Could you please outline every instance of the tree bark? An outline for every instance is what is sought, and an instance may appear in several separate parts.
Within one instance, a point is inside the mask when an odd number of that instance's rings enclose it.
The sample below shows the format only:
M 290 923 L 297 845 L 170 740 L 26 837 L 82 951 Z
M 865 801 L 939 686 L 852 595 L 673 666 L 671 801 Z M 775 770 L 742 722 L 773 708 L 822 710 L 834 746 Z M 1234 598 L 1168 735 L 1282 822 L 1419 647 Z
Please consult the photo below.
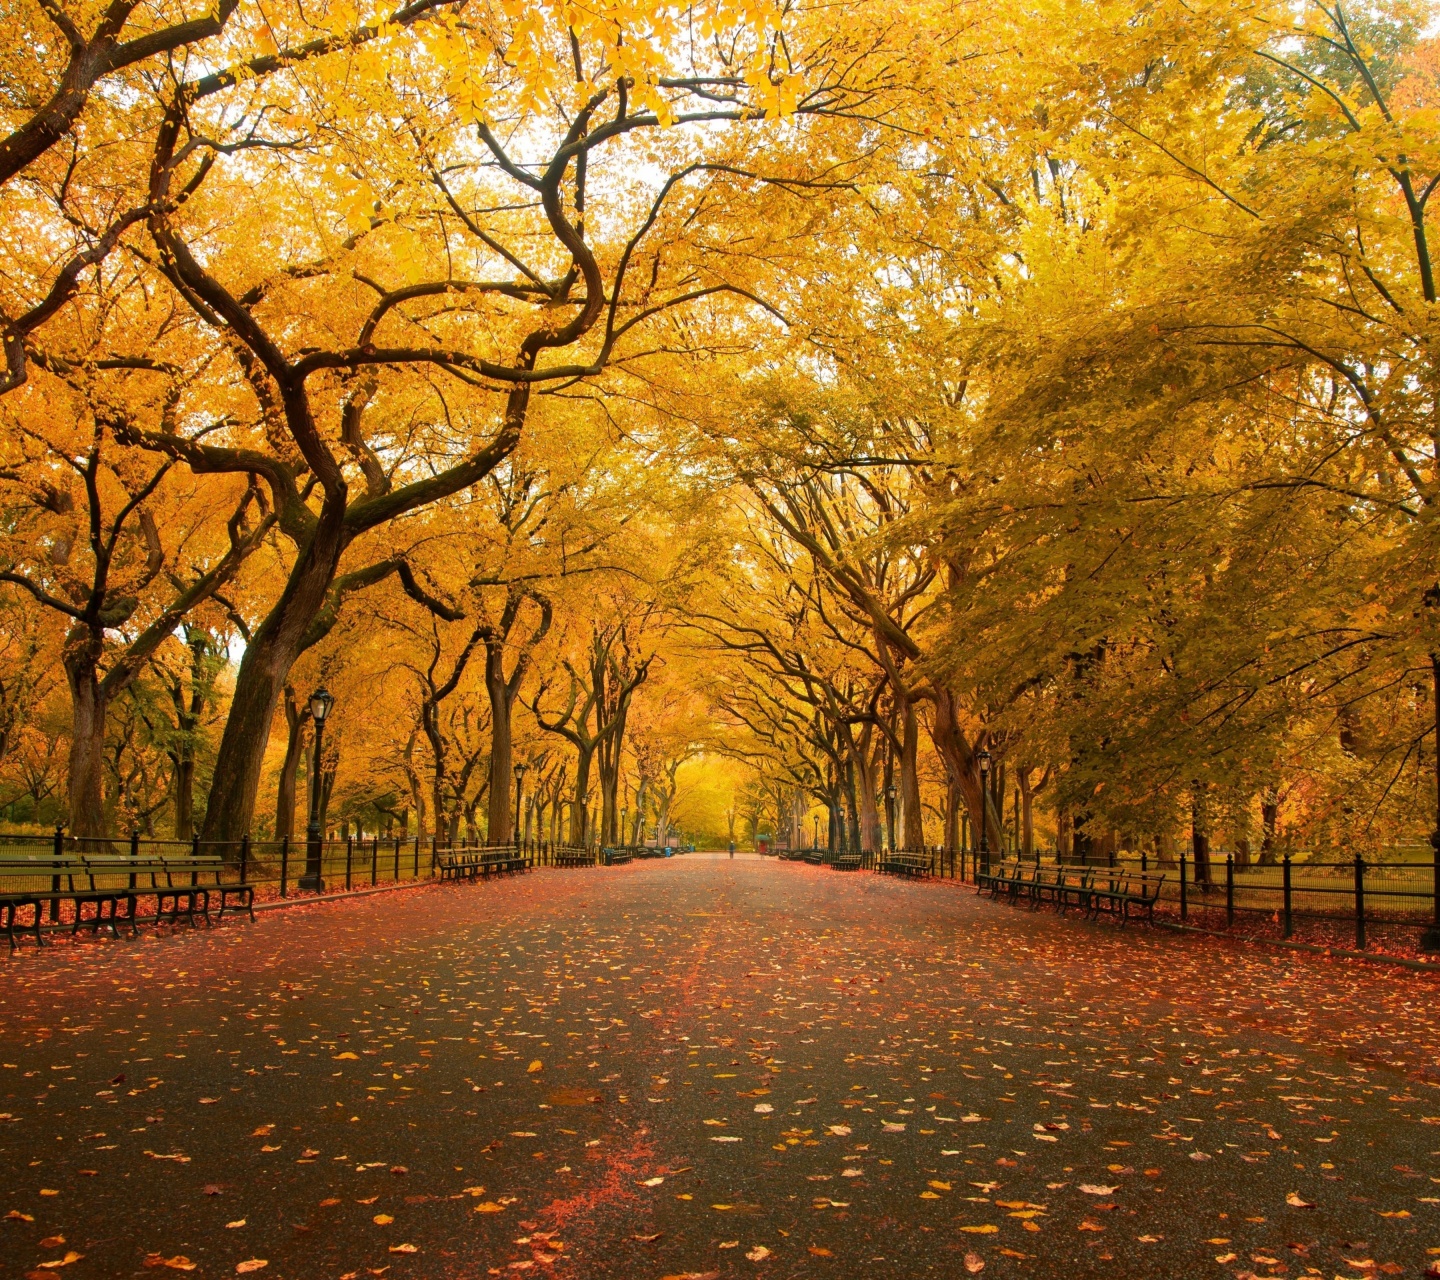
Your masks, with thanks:
M 108 699 L 99 677 L 100 638 L 82 624 L 73 629 L 67 640 L 63 661 L 72 702 L 72 734 L 68 766 L 69 788 L 69 831 L 72 836 L 93 838 L 105 836 L 104 775 L 104 745 Z
M 247 645 L 237 676 L 233 698 L 220 743 L 202 837 L 208 841 L 237 841 L 250 833 L 263 762 L 276 705 L 308 629 L 323 608 L 345 544 L 343 524 L 347 495 L 342 479 L 328 491 L 313 533 L 295 563 L 280 597 Z
M 1194 864 L 1194 879 L 1196 883 L 1207 885 L 1211 883 L 1210 844 L 1205 799 L 1198 789 L 1192 796 L 1192 844 Z
M 296 701 L 293 688 L 286 686 L 284 693 L 288 734 L 286 751 L 281 768 L 278 786 L 274 836 L 276 840 L 295 837 L 295 813 L 298 767 L 304 744 L 304 726 L 309 718 L 308 705 L 302 708 Z
M 900 757 L 899 799 L 901 808 L 899 827 L 902 848 L 918 850 L 923 848 L 925 843 L 918 771 L 919 724 L 913 700 L 905 699 L 902 706 L 902 746 Z

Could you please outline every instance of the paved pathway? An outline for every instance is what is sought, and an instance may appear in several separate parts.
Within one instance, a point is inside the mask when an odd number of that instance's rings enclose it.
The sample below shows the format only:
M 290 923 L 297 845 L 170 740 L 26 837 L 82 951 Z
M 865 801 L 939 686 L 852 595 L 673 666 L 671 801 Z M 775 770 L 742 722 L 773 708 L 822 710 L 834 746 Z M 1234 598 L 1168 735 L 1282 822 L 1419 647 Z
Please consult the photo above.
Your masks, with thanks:
M 1421 1274 L 1440 1253 L 1440 1039 L 1430 978 L 1015 911 L 948 884 L 916 884 L 749 859 L 696 856 L 605 870 L 544 871 L 500 883 L 441 887 L 266 915 L 258 924 L 23 955 L 0 969 L 0 1277 L 261 1274 L 263 1278 L 630 1277 L 1216 1276 Z

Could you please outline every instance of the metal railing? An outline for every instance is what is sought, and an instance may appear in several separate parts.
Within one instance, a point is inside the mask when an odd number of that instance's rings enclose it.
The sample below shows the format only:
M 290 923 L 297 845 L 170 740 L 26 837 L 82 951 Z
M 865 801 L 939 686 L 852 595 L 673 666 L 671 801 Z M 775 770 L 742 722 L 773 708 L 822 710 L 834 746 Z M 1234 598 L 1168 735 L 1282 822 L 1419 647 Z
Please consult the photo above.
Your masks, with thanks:
M 136 888 L 137 873 L 173 863 L 189 879 L 203 874 L 207 884 L 243 883 L 274 888 L 281 899 L 312 894 L 299 888 L 300 877 L 306 872 L 309 851 L 306 839 L 217 841 L 144 839 L 135 834 L 124 837 L 72 837 L 57 829 L 51 836 L 9 836 L 0 841 L 0 894 L 23 894 L 49 898 L 50 920 L 59 919 L 59 899 L 72 888 Z M 479 841 L 373 835 L 321 840 L 318 861 L 325 892 L 438 879 L 442 858 L 452 853 L 477 853 L 493 847 Z M 591 850 L 577 850 L 545 841 L 522 841 L 518 849 L 537 866 L 555 866 Z
M 1281 938 L 1291 938 L 1305 922 L 1340 924 L 1353 931 L 1356 949 L 1364 949 L 1374 927 L 1425 930 L 1437 922 L 1437 888 L 1440 884 L 1440 854 L 1402 848 L 1385 858 L 1326 860 L 1307 854 L 1264 863 L 1239 860 L 1233 853 L 1215 852 L 1198 871 L 1192 852 L 1161 860 L 1145 850 L 1083 860 L 1060 859 L 1054 850 L 1039 850 L 1020 859 L 1025 865 L 1091 867 L 1098 872 L 1135 872 L 1165 875 L 1158 902 L 1184 922 L 1197 922 L 1206 927 L 1266 924 L 1274 926 Z M 896 852 L 924 859 L 930 875 L 973 884 L 978 866 L 1014 865 L 1016 853 L 992 851 L 987 857 L 973 848 L 924 847 Z M 781 852 L 780 858 L 833 866 L 842 855 L 822 847 Z M 889 851 L 859 851 L 862 869 L 878 870 Z

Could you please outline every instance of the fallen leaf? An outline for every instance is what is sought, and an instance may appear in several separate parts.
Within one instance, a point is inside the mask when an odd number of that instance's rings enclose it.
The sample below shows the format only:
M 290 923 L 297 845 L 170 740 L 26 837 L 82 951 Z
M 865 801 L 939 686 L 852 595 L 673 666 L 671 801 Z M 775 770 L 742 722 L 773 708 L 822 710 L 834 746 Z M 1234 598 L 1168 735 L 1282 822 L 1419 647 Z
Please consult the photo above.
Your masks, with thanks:
M 813 1255 L 819 1257 L 832 1257 L 833 1255 L 829 1249 L 822 1246 L 810 1245 L 808 1248 L 808 1252 Z
M 414 1254 L 419 1252 L 419 1248 L 413 1244 L 409 1243 L 403 1243 L 390 1246 L 388 1252 L 395 1254 Z
M 81 1259 L 84 1255 L 73 1250 L 68 1252 L 60 1259 L 38 1263 L 38 1267 L 43 1270 L 53 1270 L 67 1266 Z
M 235 1269 L 237 1273 L 243 1274 L 258 1271 L 268 1266 L 268 1260 L 255 1258 L 243 1261 L 237 1264 Z
M 1118 1186 L 1107 1186 L 1095 1184 L 1081 1184 L 1078 1188 L 1082 1193 L 1099 1196 L 1109 1196 L 1119 1189 Z
M 637 1185 L 652 1187 L 662 1185 L 666 1179 L 662 1176 L 656 1176 L 640 1181 Z
M 1286 1195 L 1286 1203 L 1292 1207 L 1299 1208 L 1314 1208 L 1313 1204 L 1302 1199 L 1297 1192 L 1291 1192 Z
M 998 1233 L 999 1227 L 993 1224 L 981 1224 L 979 1225 L 963 1225 L 959 1228 L 962 1232 L 974 1234 L 989 1234 Z
M 333 1060 L 341 1061 L 345 1060 L 358 1061 L 358 1055 L 353 1052 L 347 1051 L 333 1056 Z
M 476 1206 L 474 1211 L 478 1213 L 497 1213 L 503 1211 L 503 1206 L 492 1201 L 488 1201 L 480 1203 Z
M 530 1062 L 529 1066 L 527 1068 L 527 1073 L 535 1073 L 541 1071 L 543 1067 L 542 1061 L 537 1059 Z
M 983 1271 L 986 1265 L 984 1259 L 979 1255 L 972 1252 L 967 1252 L 964 1256 L 963 1262 L 966 1272 L 973 1275 Z
M 376 1225 L 388 1225 L 394 1221 L 393 1216 L 385 1213 L 375 1214 L 372 1220 Z
M 220 1100 L 216 1098 L 201 1097 L 198 1102 L 202 1105 L 212 1105 L 218 1103 Z
M 763 1261 L 771 1256 L 771 1251 L 767 1246 L 760 1245 L 746 1252 L 745 1257 L 749 1260 L 756 1262 Z
M 43 1239 L 38 1242 L 38 1247 L 43 1248 L 56 1248 L 66 1243 L 66 1238 L 62 1235 L 55 1235 Z

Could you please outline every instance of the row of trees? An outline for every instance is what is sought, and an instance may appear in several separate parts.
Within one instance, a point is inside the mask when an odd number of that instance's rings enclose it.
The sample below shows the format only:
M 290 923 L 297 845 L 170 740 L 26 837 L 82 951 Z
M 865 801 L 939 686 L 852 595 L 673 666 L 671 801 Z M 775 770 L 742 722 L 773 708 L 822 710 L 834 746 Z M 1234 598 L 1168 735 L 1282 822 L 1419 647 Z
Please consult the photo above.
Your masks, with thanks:
M 225 4 L 201 16 L 118 1 L 96 9 L 35 0 L 0 18 L 12 48 L 0 118 L 4 458 L 0 458 L 1 800 L 64 802 L 79 835 L 157 818 L 216 840 L 293 827 L 308 689 L 322 678 L 343 698 L 327 786 L 446 830 L 512 836 L 512 766 L 529 762 L 531 794 L 570 838 L 620 839 L 621 816 L 661 817 L 687 756 L 725 751 L 753 775 L 733 806 L 799 840 L 816 805 L 836 846 L 957 842 L 968 831 L 1088 849 L 1121 840 L 1273 852 L 1286 840 L 1346 847 L 1416 839 L 1434 825 L 1437 457 L 1436 291 L 1426 210 L 1440 175 L 1440 64 L 1421 9 L 1240 2 L 970 7 L 960 3 L 669 6 L 629 0 L 610 11 L 421 0 L 399 9 Z
M 1436 823 L 1437 565 L 1432 516 L 1437 490 L 1436 295 L 1426 209 L 1439 180 L 1440 61 L 1419 12 L 1400 6 L 1275 8 L 1151 5 L 1102 37 L 1094 26 L 1054 24 L 1043 95 L 1027 80 L 978 125 L 914 152 L 909 210 L 885 209 L 913 238 L 874 270 L 820 283 L 816 305 L 831 319 L 823 377 L 809 355 L 735 382 L 736 412 L 711 416 L 696 443 L 740 506 L 726 586 L 702 624 L 731 669 L 718 701 L 749 734 L 783 826 L 798 794 L 828 810 L 831 844 L 873 849 L 883 842 L 881 799 L 896 789 L 898 843 L 949 842 L 985 823 L 990 846 L 1034 847 L 1038 797 L 1048 838 L 1078 853 L 1142 844 L 1164 859 L 1188 842 L 1204 877 L 1212 844 L 1268 860 L 1285 844 L 1346 851 L 1424 840 Z

